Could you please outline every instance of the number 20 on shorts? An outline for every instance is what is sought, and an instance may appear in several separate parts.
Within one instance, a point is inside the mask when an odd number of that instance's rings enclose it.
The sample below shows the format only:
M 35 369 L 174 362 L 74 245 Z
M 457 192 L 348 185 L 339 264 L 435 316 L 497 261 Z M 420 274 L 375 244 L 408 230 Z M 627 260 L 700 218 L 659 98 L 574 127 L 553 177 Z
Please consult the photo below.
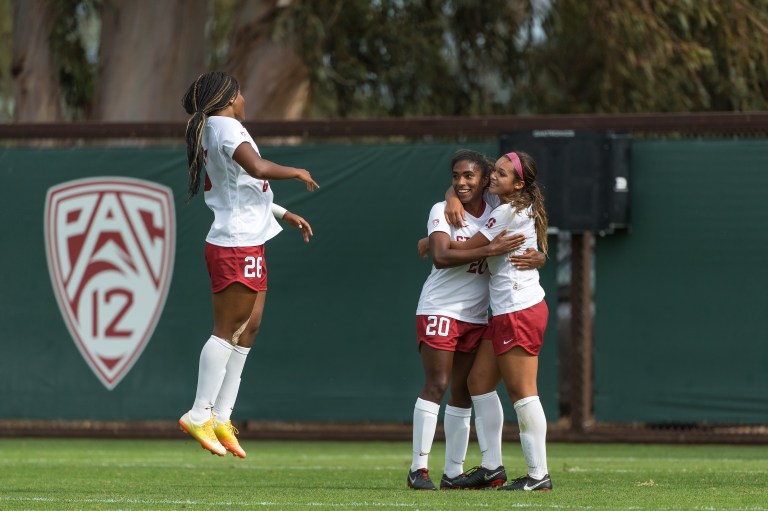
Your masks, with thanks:
M 445 317 L 431 316 L 427 316 L 427 323 L 425 331 L 426 335 L 433 336 L 438 335 L 444 337 L 448 335 L 450 327 L 450 318 Z

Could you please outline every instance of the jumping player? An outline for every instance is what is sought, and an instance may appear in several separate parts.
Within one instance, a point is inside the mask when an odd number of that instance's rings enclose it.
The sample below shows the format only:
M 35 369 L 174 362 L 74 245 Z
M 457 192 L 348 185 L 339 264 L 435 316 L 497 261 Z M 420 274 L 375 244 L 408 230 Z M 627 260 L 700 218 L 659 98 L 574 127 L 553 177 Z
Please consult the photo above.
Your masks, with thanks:
M 214 212 L 214 221 L 206 238 L 205 258 L 212 285 L 214 325 L 212 334 L 201 350 L 196 395 L 192 408 L 179 419 L 180 427 L 213 454 L 224 456 L 227 450 L 244 459 L 247 455 L 238 442 L 230 417 L 238 392 L 244 363 L 260 327 L 267 289 L 267 266 L 263 245 L 282 230 L 275 217 L 298 229 L 307 243 L 313 232 L 307 220 L 273 204 L 273 193 L 267 179 L 297 179 L 305 183 L 309 192 L 319 187 L 307 170 L 279 165 L 262 158 L 254 141 L 243 126 L 245 101 L 234 78 L 222 72 L 209 72 L 198 77 L 189 87 L 181 102 L 190 116 L 186 131 L 188 166 L 188 195 L 190 199 L 199 192 L 202 170 L 205 165 L 204 195 L 206 204 Z

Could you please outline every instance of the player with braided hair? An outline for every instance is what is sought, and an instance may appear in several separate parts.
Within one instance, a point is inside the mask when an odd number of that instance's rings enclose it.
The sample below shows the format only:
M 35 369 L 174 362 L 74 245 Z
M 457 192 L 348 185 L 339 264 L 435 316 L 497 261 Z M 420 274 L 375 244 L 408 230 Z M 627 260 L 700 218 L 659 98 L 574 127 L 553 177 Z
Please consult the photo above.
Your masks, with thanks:
M 261 157 L 257 146 L 243 125 L 245 101 L 234 78 L 222 72 L 208 72 L 197 78 L 189 87 L 181 102 L 190 116 L 186 130 L 188 169 L 188 200 L 198 193 L 203 169 L 205 173 L 204 196 L 206 204 L 214 212 L 214 220 L 206 238 L 205 258 L 212 285 L 214 324 L 212 334 L 201 350 L 196 395 L 192 408 L 179 419 L 180 427 L 213 454 L 224 456 L 227 450 L 244 459 L 247 455 L 239 444 L 230 418 L 235 402 L 245 361 L 260 327 L 267 289 L 267 268 L 263 245 L 282 230 L 275 217 L 298 229 L 307 243 L 313 233 L 310 225 L 304 218 L 289 212 L 273 203 L 273 194 L 268 180 L 297 179 L 305 183 L 310 193 L 319 187 L 307 170 L 279 165 Z

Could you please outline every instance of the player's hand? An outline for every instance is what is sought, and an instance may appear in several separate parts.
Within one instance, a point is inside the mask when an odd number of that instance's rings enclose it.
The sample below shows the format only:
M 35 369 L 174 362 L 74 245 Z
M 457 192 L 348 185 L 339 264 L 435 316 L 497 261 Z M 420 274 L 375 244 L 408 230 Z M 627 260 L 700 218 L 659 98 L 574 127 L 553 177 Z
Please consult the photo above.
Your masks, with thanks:
M 311 192 L 320 187 L 312 178 L 310 174 L 307 170 L 303 169 L 299 169 L 299 175 L 295 178 L 305 183 L 307 187 L 307 190 Z
M 513 254 L 509 256 L 510 263 L 518 269 L 523 270 L 534 269 L 542 267 L 546 261 L 546 256 L 542 253 L 532 248 L 527 248 L 523 254 L 519 254 L 517 255 Z
M 290 212 L 286 212 L 282 219 L 286 223 L 298 229 L 301 233 L 303 237 L 305 243 L 309 243 L 309 239 L 313 234 L 312 229 L 309 223 L 303 218 L 297 215 Z
M 520 248 L 523 244 L 525 240 L 525 236 L 522 234 L 517 234 L 510 236 L 506 236 L 507 232 L 507 229 L 503 229 L 496 237 L 492 239 L 488 246 L 489 256 L 493 256 L 512 252 Z
M 417 250 L 418 254 L 421 259 L 425 259 L 428 257 L 430 250 L 429 241 L 429 237 L 424 237 L 418 241 L 417 246 Z
M 460 228 L 464 226 L 466 222 L 464 206 L 459 199 L 455 197 L 446 199 L 445 217 L 447 222 L 453 227 Z

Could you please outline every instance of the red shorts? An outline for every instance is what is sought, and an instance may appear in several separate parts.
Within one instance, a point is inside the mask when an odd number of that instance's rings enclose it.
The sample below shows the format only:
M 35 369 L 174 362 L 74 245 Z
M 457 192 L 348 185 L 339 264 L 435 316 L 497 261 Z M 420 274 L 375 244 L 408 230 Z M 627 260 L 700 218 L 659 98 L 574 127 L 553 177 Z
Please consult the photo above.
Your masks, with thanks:
M 446 316 L 430 315 L 416 315 L 417 338 L 419 346 L 423 342 L 433 348 L 448 351 L 471 353 L 476 349 L 485 333 L 487 325 L 463 322 Z
M 264 245 L 244 247 L 222 247 L 206 243 L 205 250 L 206 265 L 211 279 L 212 292 L 217 293 L 233 283 L 238 282 L 255 291 L 267 291 L 267 267 L 264 252 Z
M 549 316 L 547 303 L 543 300 L 537 304 L 522 310 L 491 317 L 486 338 L 491 340 L 496 356 L 503 354 L 515 346 L 520 346 L 532 355 L 538 355 L 542 347 L 544 332 L 546 328 Z

